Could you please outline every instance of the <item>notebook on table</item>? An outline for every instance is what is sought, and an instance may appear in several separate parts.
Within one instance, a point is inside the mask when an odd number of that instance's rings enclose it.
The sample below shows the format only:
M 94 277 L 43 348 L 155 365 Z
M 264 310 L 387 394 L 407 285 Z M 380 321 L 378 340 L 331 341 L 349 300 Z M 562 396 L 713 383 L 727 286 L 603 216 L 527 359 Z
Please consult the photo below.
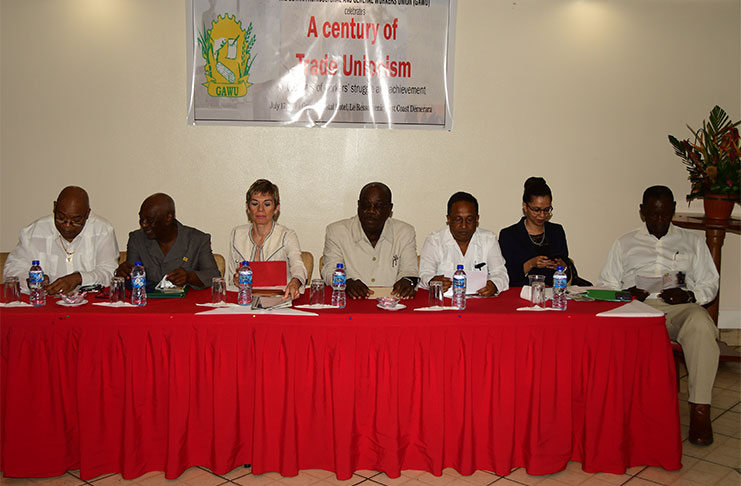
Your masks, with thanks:
M 253 274 L 253 291 L 264 291 L 267 293 L 274 293 L 280 291 L 281 295 L 287 283 L 287 262 L 283 261 L 256 261 L 249 264 Z M 228 290 L 237 292 L 237 288 L 229 277 Z

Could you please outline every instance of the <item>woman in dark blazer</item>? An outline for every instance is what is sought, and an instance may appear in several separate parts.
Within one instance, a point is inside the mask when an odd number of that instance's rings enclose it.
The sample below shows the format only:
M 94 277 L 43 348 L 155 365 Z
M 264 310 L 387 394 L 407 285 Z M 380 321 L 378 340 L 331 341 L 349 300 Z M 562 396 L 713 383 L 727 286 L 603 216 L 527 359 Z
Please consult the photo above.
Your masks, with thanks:
M 546 276 L 546 285 L 552 286 L 552 278 L 557 266 L 561 265 L 569 272 L 568 248 L 564 231 L 561 225 L 549 222 L 553 210 L 551 190 L 542 177 L 530 177 L 525 181 L 522 206 L 524 215 L 518 223 L 501 230 L 499 237 L 499 243 L 505 260 L 511 287 L 528 285 L 528 275 L 539 274 Z

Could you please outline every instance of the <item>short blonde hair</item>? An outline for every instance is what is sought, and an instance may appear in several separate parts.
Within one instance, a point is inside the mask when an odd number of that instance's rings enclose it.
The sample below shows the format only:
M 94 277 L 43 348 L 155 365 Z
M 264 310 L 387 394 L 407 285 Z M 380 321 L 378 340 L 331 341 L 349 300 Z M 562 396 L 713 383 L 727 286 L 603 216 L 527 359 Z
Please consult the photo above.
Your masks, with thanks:
M 272 197 L 276 206 L 280 204 L 279 190 L 277 186 L 268 180 L 264 179 L 258 179 L 250 186 L 246 194 L 246 201 L 248 204 L 254 194 L 265 194 Z

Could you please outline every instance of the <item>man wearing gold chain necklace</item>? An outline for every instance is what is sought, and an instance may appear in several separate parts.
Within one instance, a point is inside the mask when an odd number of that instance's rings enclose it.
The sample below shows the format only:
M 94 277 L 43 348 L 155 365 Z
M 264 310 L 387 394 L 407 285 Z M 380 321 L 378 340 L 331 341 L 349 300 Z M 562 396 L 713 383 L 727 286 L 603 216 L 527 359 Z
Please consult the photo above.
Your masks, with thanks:
M 53 205 L 53 214 L 41 218 L 21 230 L 18 244 L 8 257 L 3 272 L 3 276 L 17 276 L 24 290 L 28 290 L 26 279 L 32 260 L 39 260 L 45 274 L 44 281 L 47 293 L 51 295 L 62 293 L 69 294 L 80 286 L 99 284 L 107 286 L 116 268 L 119 254 L 115 233 L 112 225 L 106 220 L 91 213 L 88 194 L 84 189 L 70 185 L 62 190 Z

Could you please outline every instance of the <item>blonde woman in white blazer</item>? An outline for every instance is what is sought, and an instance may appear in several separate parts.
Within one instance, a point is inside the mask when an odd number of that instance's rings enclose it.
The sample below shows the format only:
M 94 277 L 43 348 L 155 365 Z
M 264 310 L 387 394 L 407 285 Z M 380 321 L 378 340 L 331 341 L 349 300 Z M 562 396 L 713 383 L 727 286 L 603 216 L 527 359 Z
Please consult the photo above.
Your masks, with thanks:
M 249 224 L 237 226 L 231 232 L 229 256 L 227 263 L 227 274 L 233 275 L 234 282 L 237 283 L 237 270 L 242 261 L 287 261 L 287 285 L 284 291 L 284 297 L 297 298 L 303 290 L 307 277 L 307 272 L 302 260 L 299 242 L 296 232 L 277 223 L 280 207 L 279 189 L 276 185 L 265 179 L 258 179 L 249 188 L 246 195 L 246 207 Z

